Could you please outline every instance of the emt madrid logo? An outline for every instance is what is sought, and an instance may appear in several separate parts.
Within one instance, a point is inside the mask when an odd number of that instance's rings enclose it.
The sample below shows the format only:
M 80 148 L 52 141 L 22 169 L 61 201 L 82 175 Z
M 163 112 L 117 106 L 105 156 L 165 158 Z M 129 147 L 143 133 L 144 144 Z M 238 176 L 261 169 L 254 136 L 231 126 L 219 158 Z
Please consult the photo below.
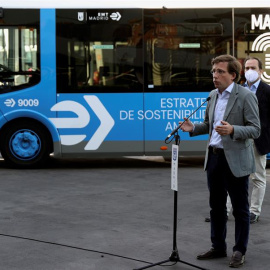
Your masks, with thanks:
M 122 17 L 120 13 L 118 11 L 110 13 L 111 12 L 101 11 L 103 12 L 98 12 L 94 14 L 87 14 L 87 12 L 78 12 L 78 21 L 106 21 L 111 20 L 116 21 L 120 21 L 121 17 Z

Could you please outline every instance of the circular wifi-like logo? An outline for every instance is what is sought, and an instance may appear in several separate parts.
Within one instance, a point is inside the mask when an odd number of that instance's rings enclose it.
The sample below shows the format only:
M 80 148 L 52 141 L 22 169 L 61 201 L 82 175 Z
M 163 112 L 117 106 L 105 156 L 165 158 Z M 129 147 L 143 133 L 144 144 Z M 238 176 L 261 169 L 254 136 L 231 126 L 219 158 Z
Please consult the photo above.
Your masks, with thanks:
M 262 52 L 263 51 L 267 51 L 268 48 L 270 48 L 270 32 L 268 32 L 263 34 L 262 34 L 255 39 L 253 44 L 252 47 L 252 51 L 258 51 Z M 270 52 L 269 54 L 265 54 L 265 70 L 269 70 L 270 70 Z M 268 75 L 266 71 L 264 71 L 262 75 L 262 79 L 266 82 L 270 84 L 270 75 Z

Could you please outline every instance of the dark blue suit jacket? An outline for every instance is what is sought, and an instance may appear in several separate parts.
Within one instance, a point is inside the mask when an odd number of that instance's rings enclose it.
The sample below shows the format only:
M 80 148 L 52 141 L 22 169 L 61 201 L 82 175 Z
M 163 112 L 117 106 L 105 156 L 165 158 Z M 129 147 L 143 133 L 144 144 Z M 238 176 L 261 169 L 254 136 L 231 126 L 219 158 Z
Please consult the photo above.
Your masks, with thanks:
M 268 153 L 270 153 L 270 86 L 267 84 L 261 81 L 257 89 L 256 94 L 258 101 L 259 110 L 259 114 L 261 126 L 261 132 L 260 136 L 256 139 L 254 139 L 255 144 L 257 151 L 258 149 L 259 154 L 264 155 Z

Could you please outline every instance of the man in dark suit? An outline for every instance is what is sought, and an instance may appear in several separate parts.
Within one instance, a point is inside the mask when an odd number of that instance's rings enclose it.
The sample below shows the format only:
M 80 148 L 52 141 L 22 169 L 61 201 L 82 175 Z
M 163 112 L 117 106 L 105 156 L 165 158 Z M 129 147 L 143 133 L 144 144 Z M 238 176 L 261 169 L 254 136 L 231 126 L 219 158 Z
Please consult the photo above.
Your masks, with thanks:
M 212 67 L 213 81 L 216 89 L 211 91 L 209 97 L 211 97 L 206 108 L 204 123 L 194 124 L 186 118 L 181 128 L 184 131 L 190 132 L 191 136 L 205 134 L 209 134 L 204 167 L 207 172 L 208 186 L 210 194 L 209 202 L 211 210 L 210 212 L 211 220 L 211 233 L 212 249 L 197 256 L 197 259 L 203 260 L 219 258 L 227 256 L 226 234 L 227 230 L 227 213 L 226 208 L 227 194 L 229 194 L 233 205 L 233 214 L 235 218 L 235 244 L 233 248 L 233 253 L 229 266 L 236 268 L 244 264 L 247 247 L 249 234 L 250 218 L 248 195 L 248 183 L 249 175 L 255 171 L 254 153 L 252 144 L 253 140 L 259 137 L 260 133 L 260 123 L 258 106 L 256 96 L 250 91 L 242 86 L 236 84 L 240 78 L 241 64 L 232 55 L 222 55 L 212 59 Z
M 256 172 L 250 175 L 253 182 L 253 188 L 251 196 L 250 215 L 250 223 L 256 223 L 259 219 L 261 212 L 262 205 L 265 193 L 266 185 L 266 154 L 270 152 L 270 86 L 262 81 L 261 80 L 261 76 L 263 72 L 262 62 L 259 58 L 253 57 L 247 57 L 244 62 L 245 76 L 247 80 L 244 86 L 249 88 L 256 95 L 258 100 L 260 120 L 261 126 L 261 134 L 258 138 L 254 140 L 254 150 L 255 156 Z

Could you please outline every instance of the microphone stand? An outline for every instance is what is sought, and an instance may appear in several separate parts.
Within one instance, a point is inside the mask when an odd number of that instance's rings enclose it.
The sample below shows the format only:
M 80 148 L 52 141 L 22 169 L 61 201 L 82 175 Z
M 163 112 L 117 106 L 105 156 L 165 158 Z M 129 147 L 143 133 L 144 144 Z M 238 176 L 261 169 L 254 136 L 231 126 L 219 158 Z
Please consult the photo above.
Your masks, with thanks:
M 133 269 L 136 270 L 141 270 L 149 268 L 156 266 L 161 265 L 168 262 L 175 262 L 175 264 L 178 262 L 191 266 L 195 268 L 203 270 L 207 270 L 206 268 L 202 268 L 182 260 L 180 260 L 179 251 L 178 253 L 176 237 L 177 233 L 177 211 L 178 191 L 177 182 L 178 160 L 178 151 L 180 143 L 180 137 L 178 134 L 178 130 L 184 122 L 179 126 L 179 127 L 168 136 L 165 140 L 165 143 L 167 141 L 169 137 L 173 136 L 175 140 L 175 145 L 172 146 L 172 169 L 171 167 L 172 173 L 172 188 L 174 191 L 174 208 L 173 229 L 173 249 L 169 258 L 168 259 L 139 268 Z M 173 137 L 170 141 L 170 143 L 173 139 Z M 171 266 L 174 265 L 173 263 Z
M 185 122 L 188 121 L 189 118 L 193 115 L 207 102 L 211 99 L 210 95 L 201 105 L 186 118 L 184 120 L 180 125 L 179 124 L 177 128 L 176 128 L 166 137 L 165 142 L 166 143 L 168 144 L 169 143 L 174 139 L 172 138 L 168 143 L 168 139 L 172 136 L 176 136 L 176 134 L 178 135 L 177 131 L 178 133 L 178 131 Z

